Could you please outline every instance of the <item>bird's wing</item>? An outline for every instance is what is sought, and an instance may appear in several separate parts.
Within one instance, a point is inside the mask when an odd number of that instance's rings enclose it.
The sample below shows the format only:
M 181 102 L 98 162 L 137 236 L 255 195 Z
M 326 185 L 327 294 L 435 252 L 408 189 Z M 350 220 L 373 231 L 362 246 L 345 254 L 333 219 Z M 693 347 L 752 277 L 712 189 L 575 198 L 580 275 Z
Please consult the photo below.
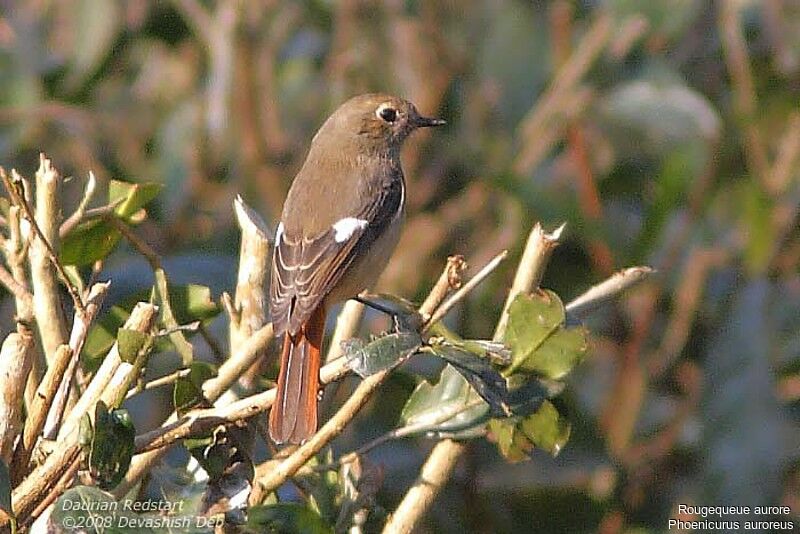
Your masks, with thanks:
M 366 253 L 375 240 L 384 232 L 402 207 L 404 190 L 402 180 L 394 180 L 389 186 L 379 189 L 364 202 L 358 211 L 336 221 L 327 229 L 313 236 L 289 235 L 280 225 L 277 233 L 272 266 L 270 297 L 273 326 L 277 336 L 286 331 L 295 334 L 339 281 L 356 258 Z

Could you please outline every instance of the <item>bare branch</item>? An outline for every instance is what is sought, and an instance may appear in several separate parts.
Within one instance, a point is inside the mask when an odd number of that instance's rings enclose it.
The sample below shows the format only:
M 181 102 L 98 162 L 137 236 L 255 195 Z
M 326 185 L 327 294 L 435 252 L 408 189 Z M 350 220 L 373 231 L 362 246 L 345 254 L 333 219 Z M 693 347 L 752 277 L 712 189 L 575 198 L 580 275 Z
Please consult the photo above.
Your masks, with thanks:
M 508 309 L 515 298 L 521 293 L 529 292 L 532 288 L 537 286 L 541 280 L 547 262 L 565 227 L 564 223 L 550 234 L 545 233 L 538 221 L 529 234 L 528 240 L 506 300 L 494 334 L 494 341 L 501 340 L 508 322 Z
M 606 302 L 616 297 L 621 293 L 636 284 L 640 282 L 656 271 L 649 267 L 632 267 L 621 270 L 599 284 L 595 285 L 565 306 L 567 312 L 572 315 L 577 317 L 584 316 L 589 312 Z
M 405 495 L 395 512 L 391 515 L 384 528 L 383 533 L 402 533 L 411 532 L 428 509 L 449 477 L 465 447 L 464 443 L 445 438 L 437 444 L 425 462 L 420 475 Z M 532 230 L 521 259 L 511 288 L 494 334 L 494 341 L 502 339 L 507 322 L 508 306 L 519 293 L 529 292 L 540 280 L 547 261 L 563 229 L 563 225 L 550 235 L 544 233 L 538 222 Z
M 282 484 L 328 443 L 341 433 L 346 426 L 364 406 L 371 396 L 383 383 L 389 375 L 390 370 L 383 370 L 364 379 L 341 407 L 312 437 L 276 466 L 270 462 L 265 464 L 266 468 L 256 472 L 254 483 L 259 485 L 262 495 L 271 492 Z
M 24 334 L 13 332 L 5 338 L 0 351 L 0 459 L 8 465 L 12 457 L 14 441 L 22 430 L 22 418 L 24 394 L 27 378 L 32 363 L 34 339 L 30 332 Z
M 86 389 L 74 407 L 66 417 L 58 434 L 60 440 L 72 435 L 78 427 L 81 418 L 93 408 L 98 400 L 104 400 L 109 406 L 119 404 L 110 401 L 108 396 L 119 392 L 114 389 L 120 386 L 116 381 L 119 377 L 118 370 L 124 363 L 119 356 L 119 345 L 115 342 Z M 140 302 L 136 304 L 123 328 L 148 333 L 152 328 L 157 308 L 149 303 Z M 120 401 L 127 392 L 127 388 L 122 393 Z
M 126 399 L 130 398 L 143 391 L 145 391 L 168 385 L 174 384 L 178 379 L 189 375 L 192 369 L 179 369 L 177 371 L 150 381 L 144 384 L 142 387 L 129 390 L 126 396 Z
M 454 305 L 460 301 L 498 267 L 501 262 L 507 257 L 508 251 L 504 250 L 498 254 L 465 284 L 456 291 L 446 300 L 439 306 L 431 316 L 425 329 L 439 321 L 451 310 Z
M 91 325 L 102 304 L 110 284 L 108 282 L 94 284 L 90 289 L 85 309 L 75 313 L 69 344 L 71 351 L 71 360 L 61 376 L 61 382 L 49 408 L 44 429 L 44 436 L 50 439 L 54 439 L 60 425 L 74 379 L 81 352 Z
M 17 446 L 12 467 L 12 480 L 18 480 L 22 478 L 22 474 L 27 471 L 32 452 L 39 436 L 43 429 L 48 412 L 59 385 L 72 358 L 72 351 L 66 344 L 59 347 L 38 388 L 28 408 L 28 414 L 25 424 L 22 438 Z
M 97 181 L 95 175 L 90 170 L 84 194 L 76 209 L 61 225 L 59 229 L 59 235 L 62 239 L 84 219 L 88 206 L 96 190 Z
M 42 465 L 37 468 L 12 491 L 12 507 L 20 523 L 25 523 L 31 513 L 43 499 L 45 499 L 56 484 L 79 456 L 81 448 L 76 439 L 74 443 L 58 447 L 47 459 Z
M 19 301 L 24 301 L 26 305 L 32 305 L 32 295 L 25 286 L 16 281 L 10 272 L 0 265 L 0 283 Z
M 269 323 L 257 331 L 237 353 L 233 355 L 218 369 L 218 376 L 203 383 L 203 391 L 205 398 L 211 402 L 215 402 L 250 366 L 271 340 L 273 336 L 272 324 Z M 164 447 L 136 455 L 133 459 L 125 478 L 115 490 L 115 495 L 119 497 L 124 496 L 131 488 L 167 451 L 169 447 Z M 341 359 L 333 364 L 324 367 L 321 371 L 321 377 L 323 382 L 337 379 L 346 372 L 345 361 Z M 177 414 L 173 412 L 156 432 L 163 433 L 174 427 L 178 419 Z M 232 404 L 241 406 L 247 399 Z M 254 397 L 247 398 L 255 402 L 259 401 Z M 145 442 L 143 437 L 138 443 Z

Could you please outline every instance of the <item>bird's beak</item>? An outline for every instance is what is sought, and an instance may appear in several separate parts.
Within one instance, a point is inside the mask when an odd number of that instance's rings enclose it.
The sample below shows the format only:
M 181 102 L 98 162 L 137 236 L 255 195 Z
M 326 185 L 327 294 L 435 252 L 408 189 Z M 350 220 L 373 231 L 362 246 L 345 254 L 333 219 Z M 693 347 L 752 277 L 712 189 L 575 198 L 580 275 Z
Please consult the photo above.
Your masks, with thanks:
M 447 124 L 445 120 L 436 118 L 430 118 L 421 116 L 417 116 L 414 120 L 414 125 L 417 127 L 433 127 Z

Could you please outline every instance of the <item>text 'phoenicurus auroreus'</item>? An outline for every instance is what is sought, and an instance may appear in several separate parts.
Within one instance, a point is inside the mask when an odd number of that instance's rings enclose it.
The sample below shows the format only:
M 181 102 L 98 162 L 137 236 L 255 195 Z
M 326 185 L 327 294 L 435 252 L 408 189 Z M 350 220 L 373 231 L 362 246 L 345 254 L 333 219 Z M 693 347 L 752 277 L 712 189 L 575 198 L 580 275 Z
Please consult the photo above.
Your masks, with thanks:
M 276 443 L 301 443 L 316 432 L 320 355 L 327 309 L 333 304 L 352 298 L 373 285 L 386 265 L 397 243 L 404 214 L 405 183 L 399 154 L 404 141 L 417 128 L 442 125 L 445 121 L 421 116 L 413 104 L 400 98 L 381 94 L 368 94 L 355 97 L 340 106 L 323 124 L 313 139 L 304 164 L 291 185 L 276 232 L 271 277 L 270 301 L 271 315 L 276 336 L 284 335 L 276 398 L 269 417 L 269 434 Z

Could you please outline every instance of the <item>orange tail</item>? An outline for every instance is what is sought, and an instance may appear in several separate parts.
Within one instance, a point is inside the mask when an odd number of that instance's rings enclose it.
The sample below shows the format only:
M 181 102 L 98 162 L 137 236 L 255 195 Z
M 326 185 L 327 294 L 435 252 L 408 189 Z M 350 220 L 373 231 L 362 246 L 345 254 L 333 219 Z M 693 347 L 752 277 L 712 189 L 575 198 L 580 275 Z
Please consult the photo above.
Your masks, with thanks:
M 317 408 L 320 362 L 320 351 L 324 332 L 325 312 L 320 306 L 293 337 L 287 332 L 284 337 L 276 399 L 271 410 L 269 420 L 269 432 L 272 440 L 278 444 L 287 443 L 299 444 L 311 437 L 317 431 Z

